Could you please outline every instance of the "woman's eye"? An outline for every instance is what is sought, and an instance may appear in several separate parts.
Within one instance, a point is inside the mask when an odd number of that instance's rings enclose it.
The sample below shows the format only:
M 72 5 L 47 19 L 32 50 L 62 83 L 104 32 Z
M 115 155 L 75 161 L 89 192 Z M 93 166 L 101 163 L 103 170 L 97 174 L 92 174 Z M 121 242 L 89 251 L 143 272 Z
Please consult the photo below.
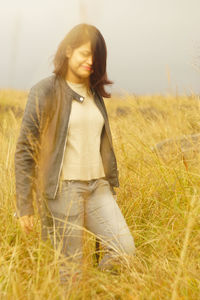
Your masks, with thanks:
M 89 55 L 89 53 L 87 52 L 83 52 L 81 53 L 85 56 Z

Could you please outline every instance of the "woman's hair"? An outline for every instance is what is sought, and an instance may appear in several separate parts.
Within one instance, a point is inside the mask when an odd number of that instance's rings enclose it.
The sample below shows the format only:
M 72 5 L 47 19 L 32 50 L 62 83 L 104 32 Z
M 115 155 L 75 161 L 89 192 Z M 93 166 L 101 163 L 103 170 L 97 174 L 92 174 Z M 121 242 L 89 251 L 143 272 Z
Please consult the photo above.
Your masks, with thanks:
M 107 98 L 111 97 L 110 93 L 107 93 L 104 88 L 104 85 L 113 84 L 113 82 L 108 79 L 106 70 L 106 66 L 107 52 L 105 40 L 100 32 L 95 26 L 83 23 L 84 24 L 79 24 L 72 28 L 69 32 L 64 38 L 59 45 L 56 53 L 53 60 L 54 68 L 53 73 L 60 77 L 65 78 L 67 73 L 68 63 L 68 59 L 66 56 L 66 50 L 68 46 L 73 50 L 79 47 L 83 44 L 89 41 L 91 42 L 91 46 L 93 61 L 93 66 L 92 64 L 93 72 L 90 76 L 90 86 L 94 88 L 100 95 Z

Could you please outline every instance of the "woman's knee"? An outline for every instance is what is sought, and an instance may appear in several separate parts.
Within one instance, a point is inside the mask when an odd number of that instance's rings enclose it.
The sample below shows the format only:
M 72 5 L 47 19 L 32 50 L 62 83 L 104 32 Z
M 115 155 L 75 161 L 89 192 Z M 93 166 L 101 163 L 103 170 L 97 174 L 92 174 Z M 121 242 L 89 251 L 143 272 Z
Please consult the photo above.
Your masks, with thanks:
M 127 234 L 129 235 L 125 235 L 115 236 L 115 238 L 109 241 L 109 245 L 107 244 L 106 243 L 105 248 L 109 248 L 113 250 L 112 251 L 118 255 L 125 255 L 123 254 L 131 255 L 135 253 L 135 245 L 134 240 L 131 234 Z
M 128 255 L 131 255 L 135 253 L 135 245 L 134 240 L 131 234 L 128 235 L 121 240 L 121 248 L 122 248 L 124 253 Z

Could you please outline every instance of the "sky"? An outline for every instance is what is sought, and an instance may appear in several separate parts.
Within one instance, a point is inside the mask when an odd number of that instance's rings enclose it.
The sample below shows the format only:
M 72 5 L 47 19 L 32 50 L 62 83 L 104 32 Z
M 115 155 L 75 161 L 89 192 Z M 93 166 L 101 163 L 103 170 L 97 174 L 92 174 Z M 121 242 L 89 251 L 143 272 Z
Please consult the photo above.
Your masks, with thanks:
M 83 22 L 96 26 L 101 32 L 105 39 L 108 53 L 107 62 L 107 69 L 108 77 L 115 83 L 107 90 L 112 92 L 141 94 L 164 94 L 168 93 L 189 94 L 196 94 L 200 92 L 200 0 L 194 0 L 60 0 L 6 0 L 1 2 L 0 23 L 0 33 L 1 47 L 0 64 L 1 68 L 0 77 L 0 88 L 29 89 L 40 80 L 51 75 L 53 70 L 52 61 L 59 43 L 73 26 Z

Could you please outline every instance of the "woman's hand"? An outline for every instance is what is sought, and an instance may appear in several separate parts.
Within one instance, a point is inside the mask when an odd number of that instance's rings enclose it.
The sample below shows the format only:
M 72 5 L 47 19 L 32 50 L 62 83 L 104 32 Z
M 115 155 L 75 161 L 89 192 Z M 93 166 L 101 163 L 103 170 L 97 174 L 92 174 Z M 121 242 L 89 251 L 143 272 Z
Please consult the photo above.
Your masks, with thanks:
M 33 222 L 34 220 L 33 215 L 26 215 L 21 217 L 20 216 L 19 221 L 23 231 L 26 233 L 28 233 L 33 230 L 34 222 Z

